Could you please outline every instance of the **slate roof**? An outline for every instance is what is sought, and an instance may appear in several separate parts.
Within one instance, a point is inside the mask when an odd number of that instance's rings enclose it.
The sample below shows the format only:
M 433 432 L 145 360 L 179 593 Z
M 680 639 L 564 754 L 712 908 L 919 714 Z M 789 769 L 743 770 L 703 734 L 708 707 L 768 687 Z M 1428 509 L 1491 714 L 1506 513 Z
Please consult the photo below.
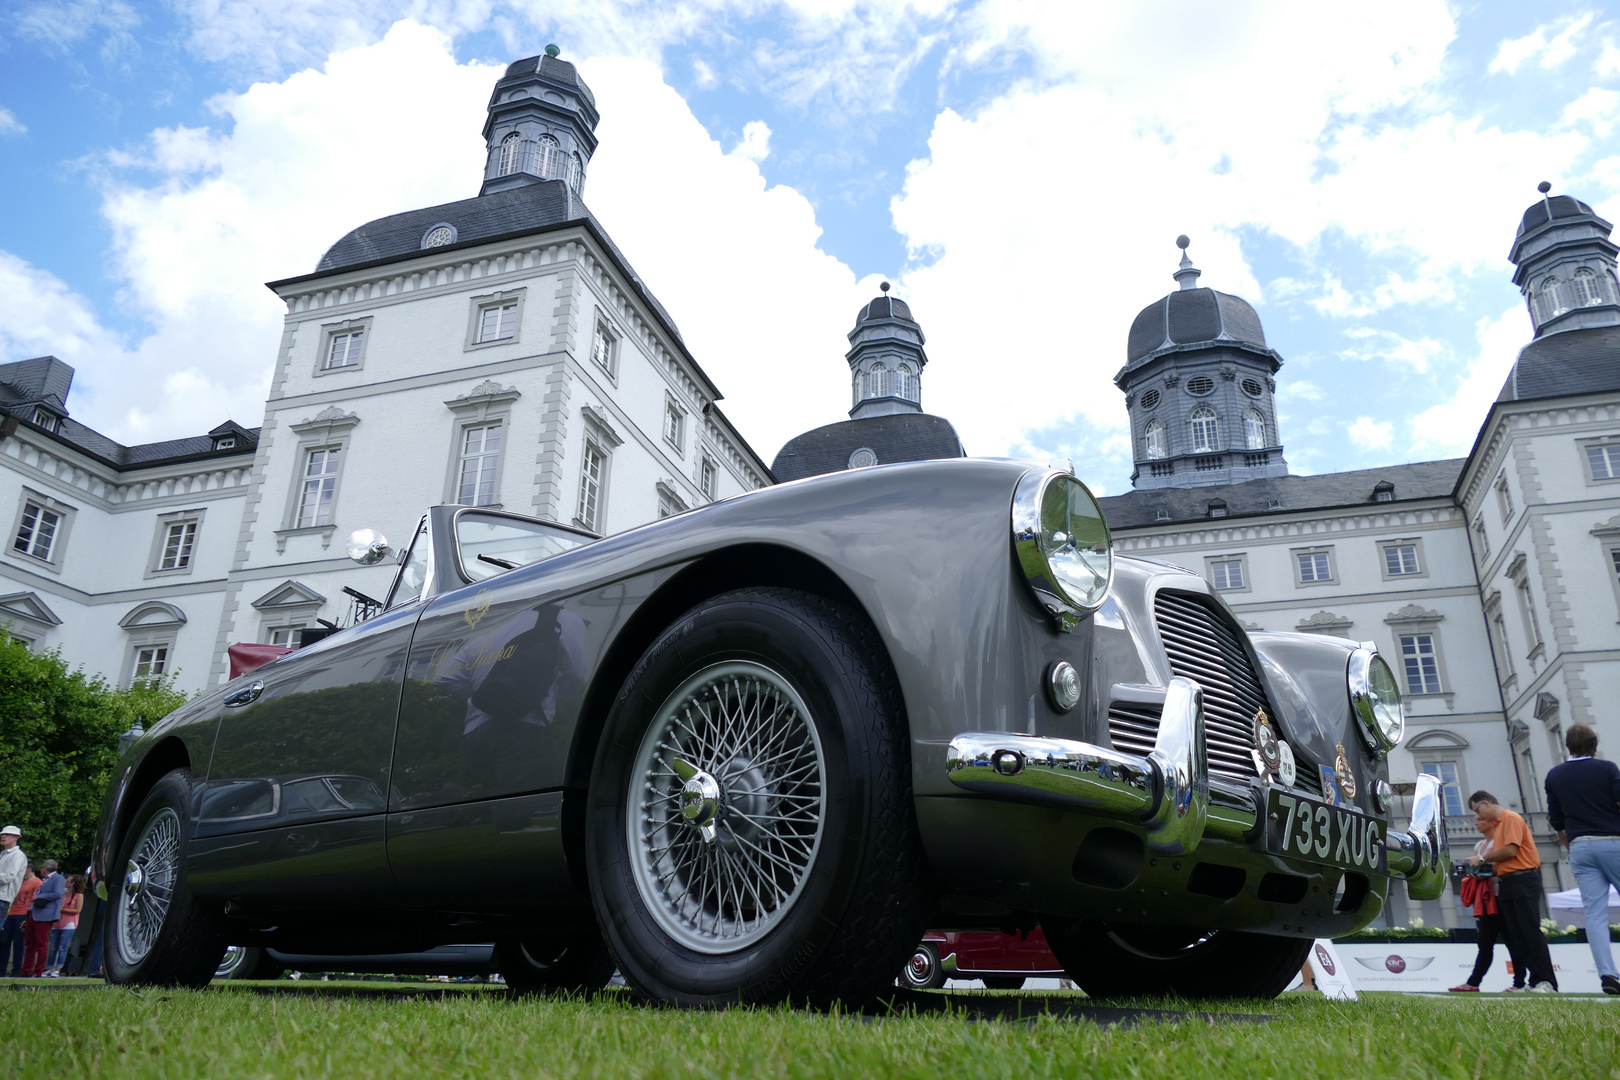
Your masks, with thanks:
M 872 320 L 890 318 L 916 323 L 906 302 L 887 295 L 883 295 L 873 300 L 859 311 L 856 322 L 857 329 L 861 324 Z
M 1382 482 L 1393 485 L 1394 502 L 1450 497 L 1466 462 L 1464 457 L 1310 476 L 1283 476 L 1253 480 L 1238 484 L 1206 487 L 1145 489 L 1099 499 L 1111 529 L 1162 526 L 1167 524 L 1208 519 L 1210 502 L 1225 501 L 1228 518 L 1375 505 L 1374 492 Z M 1169 511 L 1168 520 L 1156 517 L 1159 510 Z M 1274 509 L 1269 506 L 1273 499 L 1281 505 Z
M 1620 390 L 1620 325 L 1574 329 L 1545 335 L 1530 342 L 1521 350 L 1497 400 L 1503 402 Z
M 1522 237 L 1558 218 L 1587 216 L 1595 216 L 1593 209 L 1587 204 L 1570 196 L 1560 195 L 1536 202 L 1527 208 L 1523 215 L 1516 236 Z
M 850 455 L 864 447 L 873 451 L 879 465 L 965 456 L 958 436 L 951 424 L 943 417 L 921 413 L 903 413 L 839 422 L 807 431 L 788 441 L 779 452 L 770 469 L 779 481 L 786 482 L 848 469 Z
M 75 369 L 51 355 L 0 365 L 0 410 L 25 425 L 121 471 L 213 456 L 228 457 L 255 452 L 261 428 L 244 428 L 229 420 L 207 434 L 173 440 L 125 446 L 70 417 L 62 415 L 53 431 L 32 422 L 34 405 L 49 405 L 58 414 L 66 414 L 65 401 L 70 390 Z M 214 450 L 214 437 L 226 434 L 238 436 L 237 445 L 230 449 Z
M 392 215 L 370 221 L 347 233 L 329 248 L 316 267 L 316 274 L 421 254 L 423 237 L 438 224 L 448 224 L 456 230 L 457 243 L 436 251 L 449 250 L 492 239 L 531 232 L 573 221 L 589 221 L 626 271 L 636 287 L 678 339 L 681 335 L 677 325 L 662 304 L 657 300 L 580 197 L 572 194 L 564 180 L 543 180 L 513 189 Z
M 536 73 L 541 77 L 575 88 L 588 104 L 595 109 L 594 95 L 584 80 L 580 78 L 574 65 L 557 57 L 542 54 L 513 61 L 498 82 L 492 99 L 498 99 L 500 92 L 511 83 L 523 82 Z
M 1268 352 L 1261 322 L 1253 307 L 1239 297 L 1207 288 L 1195 288 L 1172 292 L 1145 307 L 1132 323 L 1127 342 L 1127 366 L 1156 352 L 1173 346 L 1227 341 L 1247 344 Z

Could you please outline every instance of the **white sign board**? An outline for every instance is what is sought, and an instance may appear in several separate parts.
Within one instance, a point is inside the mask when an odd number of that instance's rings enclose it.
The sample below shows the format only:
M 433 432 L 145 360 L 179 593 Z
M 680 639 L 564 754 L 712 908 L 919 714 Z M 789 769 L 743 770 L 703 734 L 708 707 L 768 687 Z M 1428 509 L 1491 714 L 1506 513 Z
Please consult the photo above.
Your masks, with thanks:
M 1336 943 L 1336 948 L 1356 989 L 1364 991 L 1445 992 L 1469 978 L 1477 953 L 1476 945 L 1414 940 L 1384 943 Z M 1549 947 L 1561 992 L 1596 993 L 1602 989 L 1590 950 L 1586 944 L 1554 944 Z M 1495 947 L 1493 963 L 1481 983 L 1481 993 L 1499 992 L 1513 983 L 1506 945 L 1499 941 Z

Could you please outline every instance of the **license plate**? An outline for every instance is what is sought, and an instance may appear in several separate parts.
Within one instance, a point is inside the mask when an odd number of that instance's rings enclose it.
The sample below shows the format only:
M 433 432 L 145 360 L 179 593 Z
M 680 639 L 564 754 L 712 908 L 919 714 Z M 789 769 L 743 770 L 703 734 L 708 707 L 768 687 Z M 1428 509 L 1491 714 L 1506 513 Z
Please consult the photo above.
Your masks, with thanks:
M 1267 848 L 1271 853 L 1376 873 L 1385 873 L 1387 823 L 1350 809 L 1333 806 L 1311 798 L 1271 789 L 1268 800 Z

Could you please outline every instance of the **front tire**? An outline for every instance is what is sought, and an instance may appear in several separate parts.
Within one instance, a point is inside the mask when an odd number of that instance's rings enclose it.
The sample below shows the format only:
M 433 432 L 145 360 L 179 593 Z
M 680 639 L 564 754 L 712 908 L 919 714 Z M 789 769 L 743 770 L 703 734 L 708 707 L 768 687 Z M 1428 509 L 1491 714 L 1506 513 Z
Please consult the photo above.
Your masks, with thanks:
M 138 806 L 109 873 L 109 908 L 106 925 L 105 969 L 113 984 L 203 987 L 212 980 L 225 951 L 220 914 L 197 903 L 187 881 L 186 825 L 191 784 L 188 769 L 176 769 L 161 777 Z
M 592 775 L 587 826 L 587 866 L 597 916 L 626 981 L 654 999 L 686 1006 L 711 1007 L 737 1003 L 867 1001 L 887 989 L 924 930 L 926 878 L 910 788 L 908 731 L 896 684 L 876 635 L 860 616 L 821 597 L 788 589 L 762 588 L 725 593 L 694 608 L 656 639 L 631 673 L 610 712 Z
M 1160 928 L 1064 919 L 1041 920 L 1051 950 L 1070 976 L 1090 997 L 1110 997 L 1171 994 L 1192 999 L 1247 998 L 1275 998 L 1301 969 L 1312 943 L 1310 939 L 1282 937 L 1229 930 L 1203 932 L 1174 928 Z

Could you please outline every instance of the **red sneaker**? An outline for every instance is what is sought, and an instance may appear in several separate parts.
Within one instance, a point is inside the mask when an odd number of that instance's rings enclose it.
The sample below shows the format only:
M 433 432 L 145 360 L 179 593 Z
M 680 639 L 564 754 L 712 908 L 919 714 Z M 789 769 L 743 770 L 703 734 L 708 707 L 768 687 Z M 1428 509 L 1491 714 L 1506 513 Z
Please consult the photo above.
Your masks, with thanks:
M 1465 983 L 1449 988 L 1449 992 L 1480 992 L 1480 987 Z

